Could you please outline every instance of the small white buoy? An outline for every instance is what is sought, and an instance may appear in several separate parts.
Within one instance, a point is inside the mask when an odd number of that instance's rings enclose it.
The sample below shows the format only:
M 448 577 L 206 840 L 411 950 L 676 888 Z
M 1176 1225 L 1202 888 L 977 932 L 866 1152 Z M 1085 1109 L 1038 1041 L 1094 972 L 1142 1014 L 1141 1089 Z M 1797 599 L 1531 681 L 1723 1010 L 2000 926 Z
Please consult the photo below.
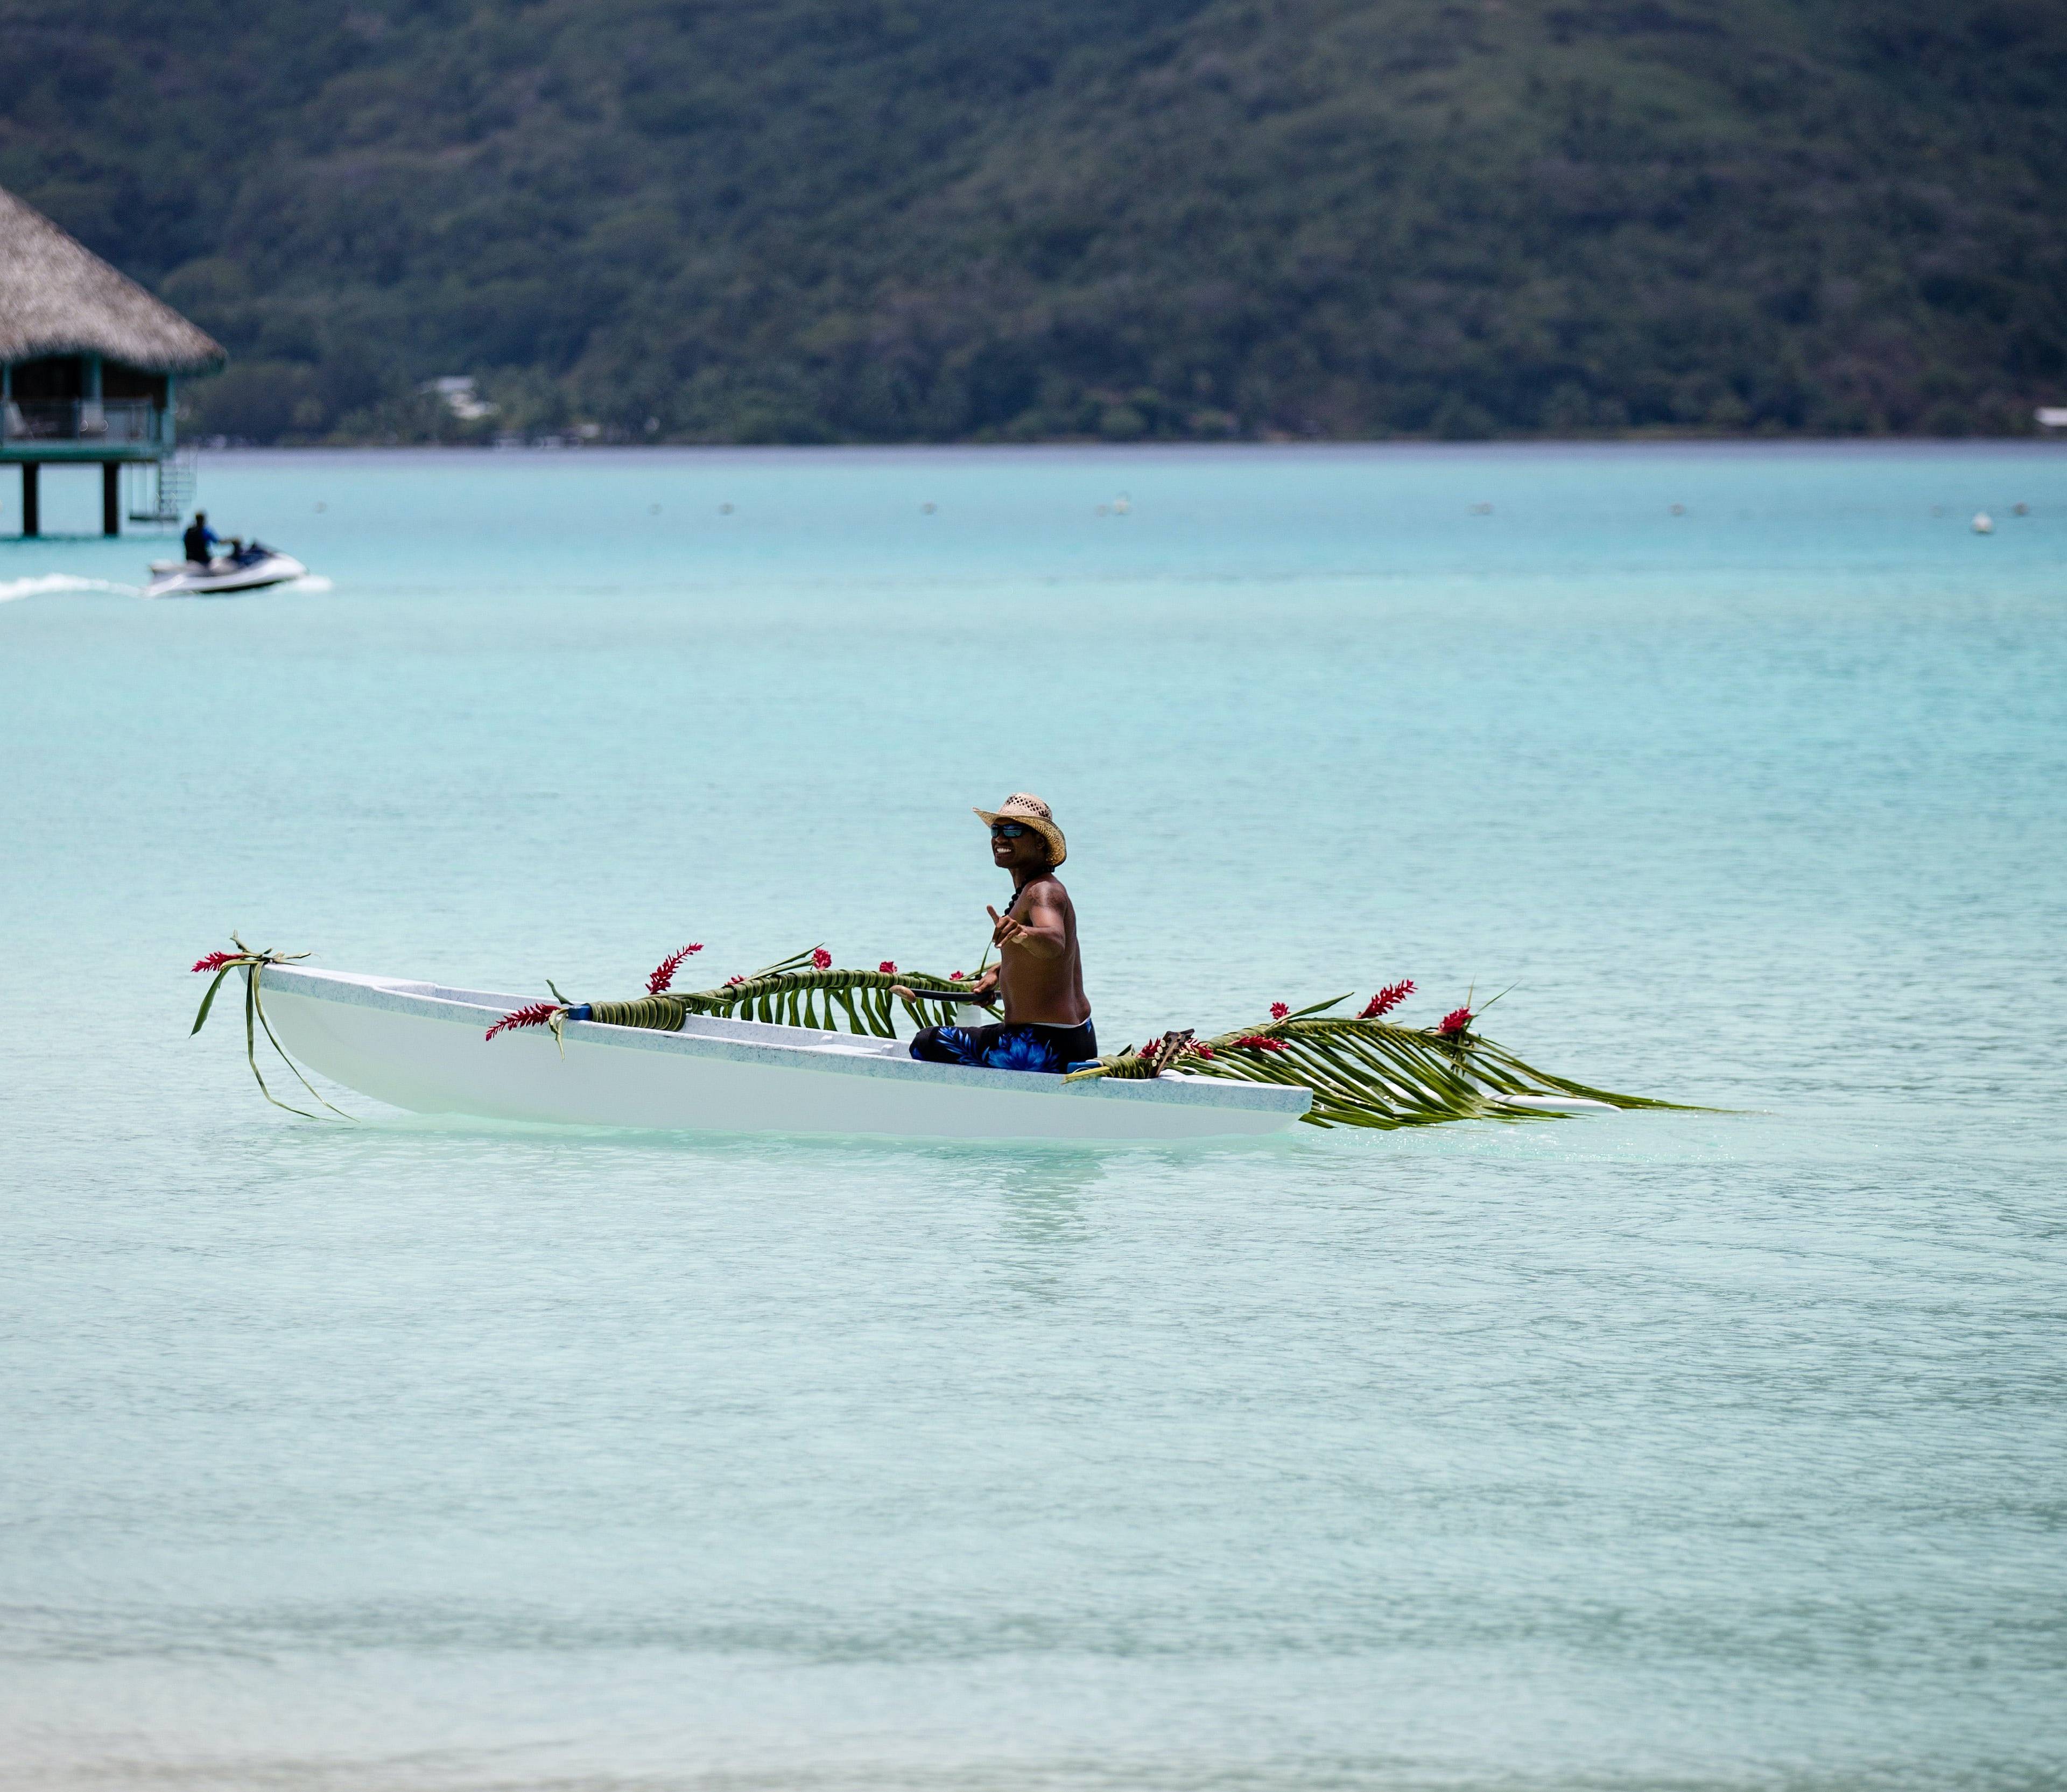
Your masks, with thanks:
M 1986 511 L 1976 513 L 1971 525 L 1972 531 L 1978 534 L 1988 534 L 1992 533 L 1995 526 L 1993 520 Z
M 1131 510 L 1131 499 L 1128 493 L 1123 492 L 1115 497 L 1111 506 L 1112 513 L 1118 515 L 1127 515 Z

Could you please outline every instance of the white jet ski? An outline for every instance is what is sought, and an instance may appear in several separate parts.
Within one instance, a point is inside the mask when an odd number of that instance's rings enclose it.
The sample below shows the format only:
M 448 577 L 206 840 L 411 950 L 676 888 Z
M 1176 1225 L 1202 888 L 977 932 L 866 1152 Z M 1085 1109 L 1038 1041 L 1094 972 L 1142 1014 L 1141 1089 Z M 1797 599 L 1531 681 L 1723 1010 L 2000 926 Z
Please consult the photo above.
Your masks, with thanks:
M 294 557 L 254 541 L 237 555 L 213 559 L 204 564 L 184 559 L 151 562 L 152 580 L 143 593 L 148 598 L 189 596 L 232 595 L 274 586 L 307 576 L 307 567 Z

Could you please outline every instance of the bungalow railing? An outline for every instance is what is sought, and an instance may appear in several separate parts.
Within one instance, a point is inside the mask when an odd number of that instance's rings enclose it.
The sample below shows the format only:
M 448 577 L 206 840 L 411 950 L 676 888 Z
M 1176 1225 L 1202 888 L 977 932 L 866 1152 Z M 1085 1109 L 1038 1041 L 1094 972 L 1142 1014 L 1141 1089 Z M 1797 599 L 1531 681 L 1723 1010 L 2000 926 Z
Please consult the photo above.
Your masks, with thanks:
M 75 442 L 118 445 L 156 444 L 163 439 L 164 412 L 148 400 L 10 400 L 0 407 L 0 439 L 7 441 Z

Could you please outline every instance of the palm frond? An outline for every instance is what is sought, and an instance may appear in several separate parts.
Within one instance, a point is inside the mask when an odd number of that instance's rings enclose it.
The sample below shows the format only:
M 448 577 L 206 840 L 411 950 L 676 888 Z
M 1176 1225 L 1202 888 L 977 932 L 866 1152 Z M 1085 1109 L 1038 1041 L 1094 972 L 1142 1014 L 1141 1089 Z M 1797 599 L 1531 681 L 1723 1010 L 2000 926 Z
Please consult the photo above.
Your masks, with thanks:
M 901 1008 L 913 1028 L 952 1023 L 957 1007 L 968 998 L 957 980 L 928 973 L 852 971 L 812 966 L 814 947 L 716 988 L 692 992 L 667 991 L 627 1001 L 594 1003 L 591 1018 L 603 1024 L 678 1032 L 690 1013 L 836 1031 L 887 1039 L 899 1036 L 895 1014 Z M 906 1001 L 891 995 L 896 986 L 912 990 L 916 1000 Z
M 262 1093 L 270 1104 L 303 1117 L 319 1120 L 320 1117 L 281 1100 L 274 1094 L 259 1067 L 254 1041 L 262 1031 L 279 1059 L 316 1101 L 341 1119 L 356 1119 L 323 1096 L 282 1046 L 265 1012 L 262 989 L 262 974 L 266 967 L 290 965 L 310 957 L 310 953 L 282 954 L 270 949 L 252 950 L 233 933 L 234 951 L 217 951 L 205 955 L 191 967 L 193 972 L 213 975 L 189 1036 L 199 1033 L 207 1020 L 220 987 L 232 971 L 242 968 L 246 974 L 245 1015 L 248 1065 Z
M 1071 1073 L 1071 1080 L 1102 1076 L 1144 1077 L 1174 1067 L 1187 1074 L 1308 1088 L 1314 1096 L 1306 1121 L 1319 1127 L 1346 1125 L 1383 1129 L 1471 1119 L 1515 1121 L 1564 1117 L 1561 1111 L 1535 1105 L 1539 1099 L 1563 1097 L 1624 1109 L 1671 1109 L 1677 1104 L 1607 1091 L 1536 1070 L 1505 1049 L 1472 1032 L 1411 1028 L 1381 1020 L 1326 1016 L 1329 1001 L 1265 1024 L 1188 1043 L 1174 1065 L 1167 1048 L 1172 1034 L 1144 1048 L 1102 1058 L 1097 1066 Z
M 1474 1031 L 1469 1002 L 1432 1028 L 1407 1028 L 1382 1016 L 1412 985 L 1383 991 L 1363 1017 L 1329 1014 L 1348 997 L 1316 1003 L 1261 1024 L 1200 1040 L 1187 1029 L 1167 1032 L 1139 1048 L 1107 1056 L 1069 1078 L 1148 1078 L 1170 1070 L 1196 1076 L 1306 1088 L 1313 1093 L 1308 1124 L 1389 1129 L 1470 1119 L 1517 1121 L 1564 1117 L 1557 1101 L 1584 1101 L 1620 1109 L 1676 1109 L 1682 1105 L 1609 1091 L 1538 1070 Z M 967 986 L 932 974 L 834 969 L 822 947 L 801 951 L 716 988 L 692 992 L 666 991 L 631 1000 L 591 1003 L 591 1019 L 608 1024 L 678 1032 L 691 1013 L 747 1020 L 896 1039 L 899 1007 L 913 1028 L 952 1023 Z M 897 985 L 915 992 L 908 1002 L 891 995 Z

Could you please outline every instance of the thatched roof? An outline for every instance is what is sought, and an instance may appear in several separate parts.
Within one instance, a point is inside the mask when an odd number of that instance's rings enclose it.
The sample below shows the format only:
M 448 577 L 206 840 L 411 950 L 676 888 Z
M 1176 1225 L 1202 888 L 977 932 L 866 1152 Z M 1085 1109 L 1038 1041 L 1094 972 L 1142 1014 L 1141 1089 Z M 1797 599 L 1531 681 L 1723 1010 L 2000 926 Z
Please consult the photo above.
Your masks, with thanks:
M 19 199 L 0 189 L 0 361 L 16 361 L 48 355 L 95 353 L 132 367 L 153 372 L 189 372 L 219 365 L 227 356 L 218 343 Z

